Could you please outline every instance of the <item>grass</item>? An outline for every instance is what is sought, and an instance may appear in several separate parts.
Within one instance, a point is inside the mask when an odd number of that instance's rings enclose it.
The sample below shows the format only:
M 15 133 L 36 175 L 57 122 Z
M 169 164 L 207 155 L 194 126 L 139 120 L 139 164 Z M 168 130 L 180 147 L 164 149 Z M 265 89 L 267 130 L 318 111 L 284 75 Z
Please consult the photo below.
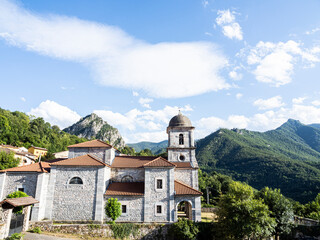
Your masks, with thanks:
M 214 213 L 210 212 L 202 212 L 201 215 L 201 221 L 204 222 L 210 222 L 215 221 L 216 215 Z

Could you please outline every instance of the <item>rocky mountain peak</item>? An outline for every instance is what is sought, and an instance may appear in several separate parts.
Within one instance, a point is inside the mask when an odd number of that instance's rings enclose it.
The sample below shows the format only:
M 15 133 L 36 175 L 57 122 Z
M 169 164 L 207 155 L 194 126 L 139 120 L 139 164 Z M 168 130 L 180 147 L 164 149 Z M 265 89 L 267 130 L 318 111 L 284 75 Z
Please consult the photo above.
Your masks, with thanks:
M 76 123 L 69 127 L 64 129 L 65 132 L 76 135 L 79 137 L 82 137 L 90 139 L 94 138 L 97 139 L 108 142 L 115 147 L 119 148 L 123 148 L 125 146 L 125 142 L 117 129 L 110 125 L 96 114 L 92 112 L 92 114 L 86 116 L 82 118 Z

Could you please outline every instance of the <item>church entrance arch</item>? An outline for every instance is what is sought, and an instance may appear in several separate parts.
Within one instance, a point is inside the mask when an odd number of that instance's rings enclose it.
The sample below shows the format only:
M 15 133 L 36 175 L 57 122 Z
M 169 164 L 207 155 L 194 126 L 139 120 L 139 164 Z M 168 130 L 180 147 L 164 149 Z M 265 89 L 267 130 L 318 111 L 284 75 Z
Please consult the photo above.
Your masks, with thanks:
M 187 220 L 192 220 L 192 206 L 190 202 L 185 200 L 184 200 L 182 201 L 181 201 L 177 204 L 176 209 L 177 215 L 177 219 L 182 218 L 189 219 Z

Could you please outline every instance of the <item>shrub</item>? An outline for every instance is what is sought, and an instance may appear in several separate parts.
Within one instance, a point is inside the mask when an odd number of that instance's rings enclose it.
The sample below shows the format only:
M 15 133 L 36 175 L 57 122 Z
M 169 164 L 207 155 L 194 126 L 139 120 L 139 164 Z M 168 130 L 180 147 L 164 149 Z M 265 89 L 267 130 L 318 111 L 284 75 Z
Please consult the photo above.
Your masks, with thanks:
M 28 230 L 28 232 L 36 233 L 40 234 L 42 232 L 40 227 L 35 227 L 32 229 Z
M 19 233 L 15 233 L 10 236 L 5 239 L 7 240 L 19 240 L 23 239 L 24 235 L 25 234 Z
M 106 204 L 105 209 L 106 215 L 113 220 L 113 222 L 122 214 L 121 205 L 117 198 L 109 198 Z
M 173 237 L 174 239 L 185 240 L 192 240 L 196 239 L 197 235 L 199 231 L 198 227 L 191 221 L 189 220 L 183 219 L 179 219 L 177 223 L 172 224 L 169 230 L 169 236 Z
M 12 193 L 11 193 L 7 195 L 7 198 L 16 198 L 27 197 L 29 196 L 25 193 L 21 191 L 17 191 Z M 18 214 L 22 214 L 23 208 L 23 206 L 18 206 L 20 207 L 15 207 L 13 210 L 14 213 Z
M 120 224 L 113 224 L 112 223 L 111 228 L 113 232 L 113 236 L 114 238 L 118 238 L 123 239 L 130 236 L 130 234 L 134 235 L 137 233 L 139 226 L 135 224 L 131 223 L 124 223 Z

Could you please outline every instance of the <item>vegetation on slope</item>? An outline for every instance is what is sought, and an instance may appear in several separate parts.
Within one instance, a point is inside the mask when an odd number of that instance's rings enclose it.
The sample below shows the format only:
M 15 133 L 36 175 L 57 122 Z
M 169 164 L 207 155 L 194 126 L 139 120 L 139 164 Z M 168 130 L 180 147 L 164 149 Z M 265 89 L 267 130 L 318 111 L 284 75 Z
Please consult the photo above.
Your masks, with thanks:
M 41 118 L 34 118 L 30 117 L 23 113 L 18 111 L 12 112 L 0 108 L 0 144 L 6 144 L 16 146 L 23 146 L 28 148 L 32 145 L 39 147 L 47 148 L 49 152 L 57 152 L 67 150 L 67 146 L 70 145 L 86 141 L 86 139 L 77 137 L 77 136 L 66 133 L 60 130 L 58 126 L 52 126 Z
M 277 129 L 263 133 L 235 129 L 233 130 L 221 129 L 205 138 L 198 141 L 196 153 L 199 164 L 203 170 L 208 172 L 215 171 L 226 174 L 237 180 L 244 181 L 258 189 L 268 186 L 274 188 L 280 188 L 284 195 L 304 203 L 313 199 L 320 191 L 320 153 L 316 151 L 318 138 L 320 130 L 309 126 L 304 125 L 297 121 L 289 120 L 288 122 Z M 308 130 L 308 134 L 304 133 Z

